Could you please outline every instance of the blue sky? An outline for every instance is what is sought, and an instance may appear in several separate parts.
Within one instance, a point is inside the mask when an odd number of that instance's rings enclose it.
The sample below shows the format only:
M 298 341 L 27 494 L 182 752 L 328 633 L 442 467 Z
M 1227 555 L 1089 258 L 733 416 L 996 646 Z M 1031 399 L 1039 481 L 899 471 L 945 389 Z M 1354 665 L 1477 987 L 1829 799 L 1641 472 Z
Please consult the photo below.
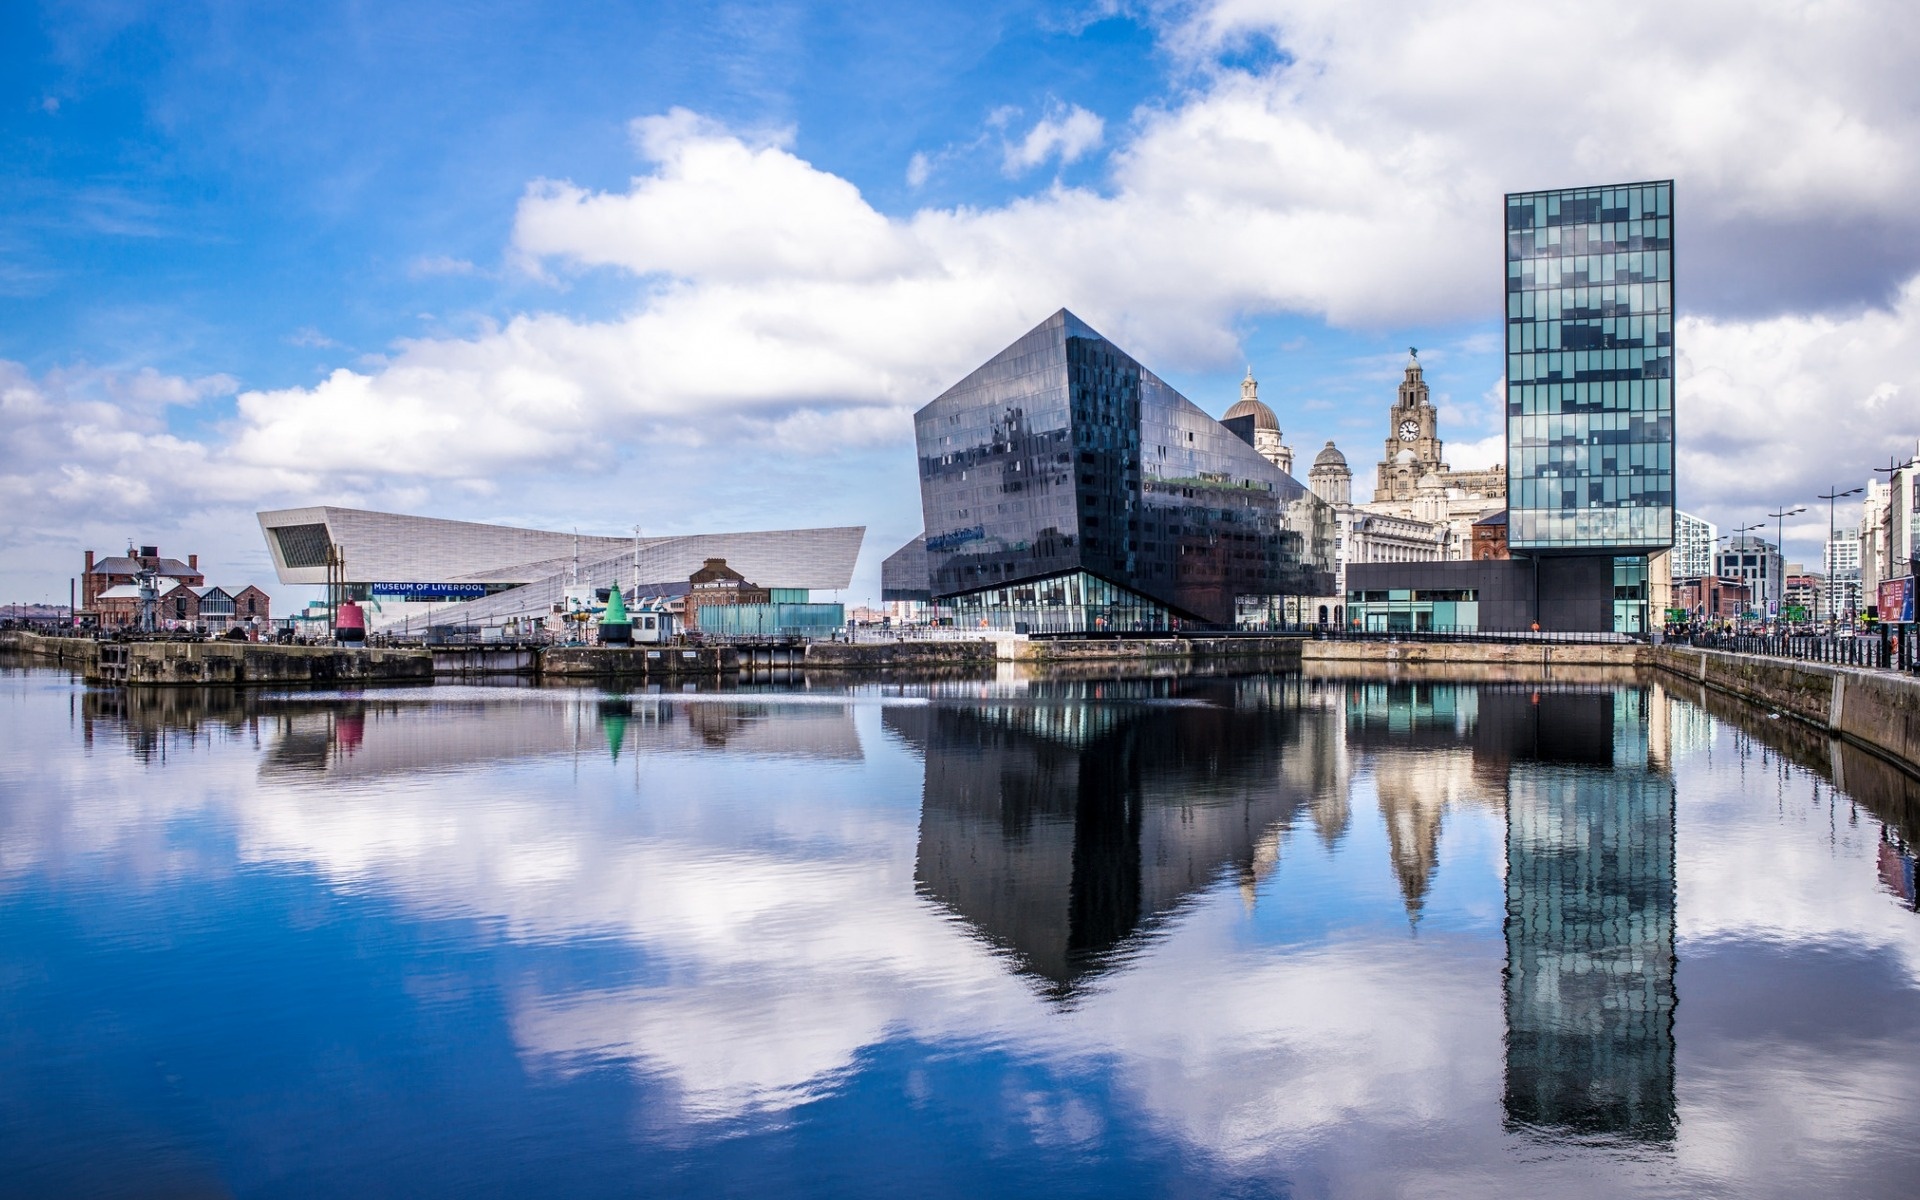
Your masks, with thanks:
M 1310 0 L 1170 4 L 253 5 L 116 3 L 8 6 L 0 19 L 0 543 L 4 599 L 59 596 L 83 545 L 112 550 L 134 535 L 265 579 L 254 508 L 327 501 L 619 533 L 864 522 L 870 541 L 851 601 L 876 591 L 878 559 L 918 528 L 907 413 L 1056 307 L 1070 306 L 1212 412 L 1230 403 L 1248 362 L 1303 457 L 1336 438 L 1365 488 L 1407 344 L 1421 345 L 1456 467 L 1494 462 L 1501 191 L 1621 178 L 1677 177 L 1682 245 L 1682 504 L 1728 524 L 1863 474 L 1914 438 L 1920 227 L 1904 198 L 1920 180 L 1916 33 L 1892 5 L 1855 4 L 1818 25 L 1705 1 L 1651 42 L 1634 32 L 1659 6 L 1634 2 L 1568 54 L 1612 64 L 1616 87 L 1516 105 L 1513 96 L 1565 88 L 1565 74 L 1524 48 L 1583 27 L 1573 6 L 1386 2 L 1368 16 Z M 1826 515 L 1788 543 L 1812 555 Z

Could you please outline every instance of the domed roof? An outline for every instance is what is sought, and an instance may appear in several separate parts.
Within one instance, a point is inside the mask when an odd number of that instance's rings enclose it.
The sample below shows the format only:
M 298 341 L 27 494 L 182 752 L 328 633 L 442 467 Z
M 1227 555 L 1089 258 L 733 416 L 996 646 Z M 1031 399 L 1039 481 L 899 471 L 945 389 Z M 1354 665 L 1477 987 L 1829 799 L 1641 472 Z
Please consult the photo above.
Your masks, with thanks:
M 1409 448 L 1403 448 L 1396 453 L 1393 460 L 1396 464 L 1403 465 L 1410 464 L 1415 461 L 1415 456 L 1413 451 Z
M 1334 467 L 1347 468 L 1348 464 L 1343 454 L 1337 448 L 1332 440 L 1328 440 L 1323 450 L 1318 453 L 1313 463 L 1314 468 L 1327 467 Z
M 1280 426 L 1276 416 L 1270 408 L 1257 399 L 1242 399 L 1230 407 L 1225 413 L 1222 420 L 1229 420 L 1249 416 L 1253 416 L 1256 430 L 1269 430 L 1280 433 Z

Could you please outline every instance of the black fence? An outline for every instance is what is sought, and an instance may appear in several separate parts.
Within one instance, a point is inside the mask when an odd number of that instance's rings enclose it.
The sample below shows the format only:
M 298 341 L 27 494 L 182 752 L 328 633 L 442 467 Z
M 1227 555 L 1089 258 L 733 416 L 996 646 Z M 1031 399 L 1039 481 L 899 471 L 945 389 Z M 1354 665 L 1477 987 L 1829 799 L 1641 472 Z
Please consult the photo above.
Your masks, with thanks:
M 1326 627 L 1311 629 L 1312 635 L 1322 640 L 1384 642 L 1514 644 L 1644 644 L 1650 640 L 1648 635 L 1605 631 L 1525 631 L 1505 632 L 1445 627 L 1438 629 L 1407 631 L 1369 631 Z
M 1826 635 L 1756 635 L 1697 633 L 1686 639 L 1685 644 L 1699 648 L 1864 668 L 1920 672 L 1920 640 L 1912 626 L 1884 627 L 1873 633 Z

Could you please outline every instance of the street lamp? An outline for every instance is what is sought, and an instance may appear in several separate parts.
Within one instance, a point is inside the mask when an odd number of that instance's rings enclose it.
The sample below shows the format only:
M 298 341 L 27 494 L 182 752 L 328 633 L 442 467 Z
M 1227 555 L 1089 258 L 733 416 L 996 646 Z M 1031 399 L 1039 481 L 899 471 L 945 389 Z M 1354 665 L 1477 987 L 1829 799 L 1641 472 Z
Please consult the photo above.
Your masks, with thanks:
M 1784 566 L 1783 523 L 1785 515 L 1795 515 L 1807 511 L 1803 505 L 1767 514 L 1776 519 L 1777 527 L 1775 552 L 1782 558 L 1783 583 L 1784 587 Z M 1779 597 L 1772 595 L 1770 574 L 1768 580 L 1768 600 L 1773 606 L 1776 619 L 1783 615 Z M 1764 569 L 1767 565 L 1762 555 L 1763 574 L 1767 574 Z
M 1829 630 L 1833 630 L 1837 624 L 1836 582 L 1837 572 L 1833 559 L 1833 545 L 1835 534 L 1835 503 L 1838 499 L 1860 494 L 1864 489 L 1859 486 L 1844 491 L 1832 490 L 1817 497 L 1829 500 L 1829 536 L 1826 546 L 1824 565 L 1827 573 Z

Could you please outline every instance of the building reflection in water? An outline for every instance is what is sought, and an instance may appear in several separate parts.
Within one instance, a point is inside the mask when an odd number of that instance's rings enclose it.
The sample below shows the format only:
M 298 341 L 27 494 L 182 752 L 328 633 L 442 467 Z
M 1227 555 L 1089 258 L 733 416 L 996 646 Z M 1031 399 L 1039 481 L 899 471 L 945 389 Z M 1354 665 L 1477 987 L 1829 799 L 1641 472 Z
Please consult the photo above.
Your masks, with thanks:
M 1660 752 L 1667 704 L 1644 689 L 1622 689 L 1611 694 L 1501 696 L 1503 712 L 1482 715 L 1510 732 L 1513 751 L 1507 791 L 1506 1038 L 1505 1109 L 1515 1127 L 1562 1135 L 1609 1135 L 1669 1143 L 1675 1134 L 1675 786 Z
M 1041 684 L 1019 693 L 974 699 L 939 697 L 925 707 L 888 708 L 885 726 L 924 753 L 926 769 L 915 876 L 920 892 L 968 922 L 1057 1000 L 1068 1001 L 1088 979 L 1125 958 L 1133 936 L 1153 928 L 1188 899 L 1226 876 L 1237 880 L 1246 896 L 1278 865 L 1282 838 L 1325 779 L 1327 763 L 1306 761 L 1338 739 L 1336 719 L 1296 676 L 1235 679 L 1163 679 Z
M 1458 684 L 1375 681 L 1346 686 L 1346 739 L 1374 778 L 1396 873 L 1411 920 L 1417 920 L 1436 869 L 1444 814 L 1456 804 L 1479 803 L 1504 809 L 1506 831 L 1505 1112 L 1511 1127 L 1557 1136 L 1610 1135 L 1665 1142 L 1674 1136 L 1676 1117 L 1674 1060 L 1675 962 L 1674 785 L 1668 766 L 1668 706 L 1660 688 L 1497 683 Z
M 849 704 L 786 702 L 733 695 L 594 694 L 568 690 L 503 689 L 498 697 L 453 699 L 422 695 L 312 696 L 224 689 L 155 688 L 147 689 L 89 689 L 81 698 L 84 744 L 91 746 L 99 728 L 124 736 L 130 751 L 144 761 L 162 761 L 170 751 L 207 740 L 245 738 L 262 747 L 261 778 L 348 784 L 386 777 L 471 770 L 542 756 L 660 752 L 705 752 L 857 762 L 864 756 Z

